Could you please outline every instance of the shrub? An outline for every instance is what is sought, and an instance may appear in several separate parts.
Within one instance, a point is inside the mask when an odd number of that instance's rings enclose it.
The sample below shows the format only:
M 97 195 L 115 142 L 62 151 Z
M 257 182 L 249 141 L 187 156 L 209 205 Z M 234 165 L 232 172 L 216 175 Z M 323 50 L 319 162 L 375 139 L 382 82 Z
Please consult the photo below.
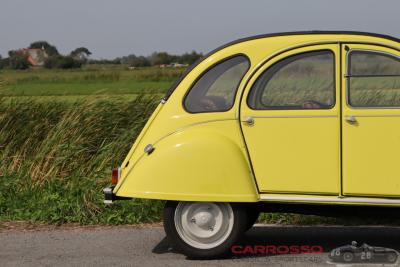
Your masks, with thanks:
M 79 68 L 82 66 L 82 62 L 76 60 L 70 56 L 55 55 L 50 57 L 46 59 L 44 63 L 44 67 L 50 69 L 56 68 L 61 69 L 66 69 Z
M 9 57 L 8 62 L 10 68 L 12 69 L 19 70 L 23 70 L 28 69 L 31 65 L 27 59 L 27 56 L 17 53 L 16 53 Z

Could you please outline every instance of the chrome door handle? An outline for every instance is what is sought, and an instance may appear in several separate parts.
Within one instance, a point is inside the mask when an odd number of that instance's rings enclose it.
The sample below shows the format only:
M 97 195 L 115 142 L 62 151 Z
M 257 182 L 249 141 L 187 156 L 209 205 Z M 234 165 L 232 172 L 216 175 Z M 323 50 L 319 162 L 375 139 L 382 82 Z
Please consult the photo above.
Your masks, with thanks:
M 346 121 L 351 124 L 353 124 L 357 123 L 357 120 L 355 116 L 346 116 Z
M 248 125 L 254 125 L 254 118 L 249 116 L 250 117 L 246 117 L 244 121 L 243 119 L 242 122 L 246 123 Z

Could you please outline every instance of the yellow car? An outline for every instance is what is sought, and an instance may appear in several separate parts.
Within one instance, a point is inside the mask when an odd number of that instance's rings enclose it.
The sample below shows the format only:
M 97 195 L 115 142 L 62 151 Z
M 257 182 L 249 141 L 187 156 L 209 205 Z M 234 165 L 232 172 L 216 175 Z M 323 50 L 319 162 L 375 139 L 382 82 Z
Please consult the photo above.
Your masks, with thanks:
M 353 32 L 296 32 L 256 36 L 232 42 L 210 53 L 189 69 L 167 93 L 149 120 L 119 168 L 113 170 L 113 187 L 104 189 L 106 203 L 125 198 L 142 198 L 166 200 L 164 223 L 166 233 L 175 248 L 192 257 L 207 258 L 218 256 L 228 251 L 237 238 L 256 221 L 260 211 L 274 212 L 325 213 L 379 209 L 400 206 L 400 39 L 377 34 Z

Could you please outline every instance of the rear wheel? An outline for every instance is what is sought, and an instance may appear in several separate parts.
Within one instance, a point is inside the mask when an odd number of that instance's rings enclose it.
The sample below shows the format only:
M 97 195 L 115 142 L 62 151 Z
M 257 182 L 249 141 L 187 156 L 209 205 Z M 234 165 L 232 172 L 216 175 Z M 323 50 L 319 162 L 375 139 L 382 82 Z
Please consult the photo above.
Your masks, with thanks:
M 247 223 L 246 213 L 243 207 L 238 204 L 203 202 L 174 202 L 168 201 L 164 210 L 164 228 L 168 238 L 174 248 L 182 252 L 189 257 L 194 258 L 214 258 L 223 255 L 229 251 L 230 247 L 240 236 L 245 231 Z

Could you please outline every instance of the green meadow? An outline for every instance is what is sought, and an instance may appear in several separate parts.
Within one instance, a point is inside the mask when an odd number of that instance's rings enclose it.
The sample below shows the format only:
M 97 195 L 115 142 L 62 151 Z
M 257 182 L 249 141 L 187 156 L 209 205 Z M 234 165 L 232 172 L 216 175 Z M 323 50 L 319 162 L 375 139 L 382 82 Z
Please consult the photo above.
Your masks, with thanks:
M 18 71 L 19 70 L 6 70 L 0 71 L 0 75 L 3 85 L 0 91 L 0 95 L 5 96 L 28 96 L 32 97 L 53 96 L 65 96 L 88 97 L 103 95 L 113 96 L 135 94 L 162 94 L 173 82 L 181 73 L 184 69 L 164 68 L 146 68 L 130 70 L 126 67 L 122 66 L 112 66 L 90 65 L 82 69 L 64 70 L 56 70 L 34 69 Z

